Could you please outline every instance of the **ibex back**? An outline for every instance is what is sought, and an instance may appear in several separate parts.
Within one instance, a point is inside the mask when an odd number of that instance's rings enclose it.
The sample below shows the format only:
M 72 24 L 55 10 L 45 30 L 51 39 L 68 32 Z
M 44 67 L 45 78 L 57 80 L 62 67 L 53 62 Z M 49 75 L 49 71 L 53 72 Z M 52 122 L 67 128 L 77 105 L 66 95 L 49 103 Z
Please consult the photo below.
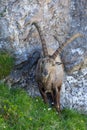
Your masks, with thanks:
M 78 33 L 79 34 L 76 34 L 70 38 L 67 42 L 63 44 L 61 48 L 59 47 L 53 54 L 53 51 L 47 50 L 46 43 L 46 42 L 42 33 L 40 26 L 35 22 L 36 23 L 33 23 L 37 29 L 39 33 L 42 45 L 43 54 L 43 58 L 40 58 L 37 65 L 36 72 L 36 79 L 38 84 L 39 90 L 45 103 L 49 103 L 49 97 L 48 95 L 50 94 L 55 107 L 58 112 L 60 112 L 60 92 L 63 80 L 64 71 L 63 68 L 62 62 L 60 58 L 59 54 L 63 48 L 65 46 L 71 42 L 75 39 L 80 36 L 84 36 L 83 35 Z M 48 51 L 50 51 L 49 53 L 48 55 Z

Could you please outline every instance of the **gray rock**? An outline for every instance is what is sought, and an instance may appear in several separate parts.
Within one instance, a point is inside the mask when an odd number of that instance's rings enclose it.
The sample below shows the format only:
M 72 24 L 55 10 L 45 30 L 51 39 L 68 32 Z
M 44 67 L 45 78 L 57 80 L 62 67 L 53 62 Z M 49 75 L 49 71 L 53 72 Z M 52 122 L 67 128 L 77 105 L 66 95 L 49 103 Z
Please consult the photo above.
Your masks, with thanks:
M 66 107 L 71 108 L 69 109 L 74 109 L 80 111 L 82 113 L 83 113 L 87 114 L 87 68 L 85 69 L 80 70 L 79 74 L 78 75 L 78 71 L 73 72 L 72 75 L 65 75 L 65 77 L 61 92 L 61 106 L 65 108 Z M 86 76 L 86 78 L 84 81 L 84 77 Z

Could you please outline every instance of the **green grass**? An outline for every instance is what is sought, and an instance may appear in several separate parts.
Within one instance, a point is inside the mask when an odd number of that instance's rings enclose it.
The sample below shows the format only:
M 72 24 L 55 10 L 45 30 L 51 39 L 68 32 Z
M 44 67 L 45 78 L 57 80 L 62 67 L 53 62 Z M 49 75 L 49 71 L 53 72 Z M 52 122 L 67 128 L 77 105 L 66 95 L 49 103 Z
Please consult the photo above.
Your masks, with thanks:
M 9 55 L 11 54 L 4 52 L 0 52 L 0 79 L 5 78 L 8 74 L 9 76 L 9 74 L 12 69 L 14 64 L 14 60 L 12 56 Z
M 59 116 L 57 112 L 53 109 L 49 110 L 47 105 L 44 104 L 41 98 L 38 97 L 34 98 L 29 97 L 27 93 L 23 90 L 19 89 L 9 89 L 6 85 L 2 84 L 0 84 L 0 130 L 86 130 L 87 128 L 87 116 L 85 115 L 80 114 L 72 110 L 67 110 L 69 109 L 64 110 L 61 112 L 61 116 Z

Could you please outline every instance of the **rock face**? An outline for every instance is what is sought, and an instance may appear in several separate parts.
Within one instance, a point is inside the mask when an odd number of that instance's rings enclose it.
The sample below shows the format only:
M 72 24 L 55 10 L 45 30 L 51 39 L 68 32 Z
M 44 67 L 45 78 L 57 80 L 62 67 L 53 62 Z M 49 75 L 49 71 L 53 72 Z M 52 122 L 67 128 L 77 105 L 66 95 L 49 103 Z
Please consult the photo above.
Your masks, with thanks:
M 35 70 L 38 59 L 40 58 L 42 49 L 41 44 L 38 33 L 35 27 L 30 24 L 34 21 L 38 21 L 40 25 L 44 34 L 47 44 L 47 46 L 53 48 L 54 50 L 58 47 L 70 37 L 74 34 L 78 32 L 84 34 L 84 38 L 79 38 L 74 41 L 70 44 L 62 51 L 61 56 L 62 60 L 64 64 L 65 71 L 65 75 L 61 97 L 61 103 L 63 107 L 75 108 L 76 109 L 84 112 L 87 113 L 87 100 L 86 102 L 87 96 L 87 4 L 86 0 L 77 0 L 79 1 L 73 0 L 43 0 L 42 2 L 39 0 L 5 0 L 7 1 L 0 0 L 0 50 L 6 50 L 10 52 L 13 56 L 15 56 L 16 61 L 15 63 L 15 67 L 11 74 L 6 80 L 11 86 L 18 86 L 26 87 L 26 88 L 30 95 L 34 96 L 39 95 L 39 93 L 36 82 L 35 81 Z M 56 36 L 57 40 L 53 37 Z
M 76 71 L 69 75 L 65 75 L 64 83 L 63 84 L 61 94 L 61 101 L 62 107 L 66 107 L 67 109 L 67 107 L 71 109 L 73 108 L 81 112 L 82 113 L 86 113 L 87 115 L 87 68 L 85 69 L 83 69 L 79 71 Z

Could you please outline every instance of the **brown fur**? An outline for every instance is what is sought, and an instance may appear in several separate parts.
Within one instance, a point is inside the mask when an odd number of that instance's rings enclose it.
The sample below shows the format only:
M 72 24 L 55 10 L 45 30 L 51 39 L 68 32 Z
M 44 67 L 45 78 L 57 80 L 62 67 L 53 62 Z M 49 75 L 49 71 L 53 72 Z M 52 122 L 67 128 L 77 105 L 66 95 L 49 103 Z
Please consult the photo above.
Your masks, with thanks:
M 72 37 L 65 43 L 63 44 L 61 48 L 58 48 L 53 54 L 53 50 L 48 49 L 48 51 L 47 51 L 45 39 L 44 39 L 40 28 L 38 24 L 36 23 L 33 24 L 36 26 L 36 27 L 39 33 L 41 39 L 43 51 L 44 53 L 44 58 L 41 58 L 38 62 L 36 70 L 36 78 L 39 88 L 41 94 L 43 98 L 45 103 L 48 103 L 48 100 L 47 93 L 50 93 L 52 98 L 53 103 L 54 101 L 54 106 L 55 106 L 58 112 L 60 112 L 60 92 L 63 80 L 64 71 L 63 69 L 63 65 L 60 63 L 62 62 L 60 58 L 59 54 L 64 46 L 68 44 L 78 37 L 83 35 L 79 34 L 76 34 Z M 48 53 L 49 51 L 49 55 Z

